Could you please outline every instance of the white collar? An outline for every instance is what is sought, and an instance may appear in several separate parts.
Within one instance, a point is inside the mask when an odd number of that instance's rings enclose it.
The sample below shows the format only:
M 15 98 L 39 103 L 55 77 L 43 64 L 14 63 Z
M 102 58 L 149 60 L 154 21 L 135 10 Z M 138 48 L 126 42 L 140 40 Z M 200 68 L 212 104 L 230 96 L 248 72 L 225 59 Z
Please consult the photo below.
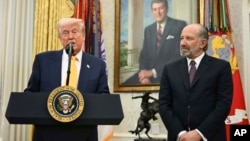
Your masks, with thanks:
M 81 51 L 77 53 L 76 56 L 78 61 L 81 62 L 83 53 L 83 51 Z M 68 54 L 67 54 L 65 49 L 63 49 L 63 58 L 64 60 L 68 60 Z
M 188 65 L 189 67 L 190 62 L 193 60 L 194 60 L 196 64 L 196 67 L 197 69 L 201 61 L 205 54 L 204 51 L 202 54 L 194 59 L 189 59 L 191 58 L 186 57 L 187 59 Z

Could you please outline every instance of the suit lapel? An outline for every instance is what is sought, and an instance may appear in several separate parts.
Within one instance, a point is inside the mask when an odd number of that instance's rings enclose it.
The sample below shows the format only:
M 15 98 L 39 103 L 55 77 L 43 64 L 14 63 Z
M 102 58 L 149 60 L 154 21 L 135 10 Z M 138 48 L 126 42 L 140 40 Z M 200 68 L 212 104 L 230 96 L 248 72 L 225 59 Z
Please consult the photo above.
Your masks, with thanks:
M 54 54 L 52 55 L 54 56 L 50 56 L 51 59 L 50 60 L 48 68 L 50 69 L 49 72 L 51 73 L 47 74 L 51 76 L 50 77 L 51 85 L 55 85 L 50 87 L 56 87 L 61 86 L 61 74 L 62 56 L 63 50 L 60 51 L 59 51 Z
M 189 78 L 188 69 L 187 62 L 186 58 L 183 58 L 180 63 L 178 69 L 179 67 L 179 70 L 181 77 L 183 81 L 182 81 L 184 86 L 188 91 L 189 88 L 189 84 L 190 86 L 189 82 Z
M 92 70 L 91 66 L 92 67 L 89 61 L 89 57 L 84 53 L 83 52 L 81 67 L 79 76 L 78 89 L 83 92 L 87 87 L 87 83 L 89 80 L 89 76 L 91 76 L 91 68 Z
M 151 27 L 149 31 L 149 34 L 151 34 L 152 39 L 149 39 L 152 41 L 152 45 L 155 45 L 152 47 L 150 47 L 152 51 L 152 54 L 155 56 L 157 53 L 157 37 L 156 39 L 157 35 L 157 23 L 155 22 Z M 151 57 L 154 58 L 156 57 Z M 149 40 L 148 38 L 147 40 Z
M 205 53 L 205 55 L 201 61 L 195 75 L 191 86 L 196 85 L 194 84 L 198 82 L 198 81 L 205 72 L 209 67 L 210 63 L 209 58 Z
M 171 18 L 167 18 L 167 20 L 163 33 L 160 44 L 160 47 L 161 49 L 164 42 L 164 39 L 165 41 L 169 33 L 169 31 L 171 28 L 172 27 L 176 25 L 173 25 L 172 20 Z
M 201 61 L 199 66 L 197 70 L 192 83 L 191 86 L 192 88 L 197 82 L 198 84 L 198 82 L 202 75 L 204 75 L 204 74 L 209 67 L 210 63 L 209 58 L 205 53 L 205 55 Z M 187 62 L 186 58 L 183 58 L 179 64 L 179 67 L 178 68 L 180 72 L 181 77 L 183 81 L 184 86 L 187 90 L 188 89 L 190 88 L 189 79 L 188 69 Z
M 157 43 L 156 37 L 157 35 L 157 30 L 158 26 L 157 28 L 157 24 L 156 22 L 154 28 L 153 32 L 152 32 L 155 38 L 155 44 L 154 42 L 155 46 L 154 53 L 159 54 L 163 48 L 163 45 L 165 41 L 171 26 L 172 26 L 172 21 L 169 17 L 164 28 L 160 42 L 160 45 L 159 50 L 156 45 Z M 157 54 L 156 56 L 158 56 Z
M 164 29 L 163 34 L 161 41 L 161 43 L 165 40 L 166 40 L 166 38 L 170 29 L 170 27 L 174 26 L 172 25 L 171 24 L 171 20 L 172 19 L 168 18 Z M 161 45 L 162 45 L 163 44 L 161 44 Z

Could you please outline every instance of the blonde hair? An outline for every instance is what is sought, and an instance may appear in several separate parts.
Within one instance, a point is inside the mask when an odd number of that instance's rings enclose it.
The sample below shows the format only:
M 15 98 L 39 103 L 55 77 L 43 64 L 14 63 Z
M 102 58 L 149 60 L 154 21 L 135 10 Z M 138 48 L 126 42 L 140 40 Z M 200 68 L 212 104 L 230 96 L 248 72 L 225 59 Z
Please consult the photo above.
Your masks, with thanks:
M 71 18 L 63 18 L 59 20 L 58 25 L 58 35 L 61 35 L 62 30 L 61 29 L 63 26 L 68 25 L 75 24 L 79 25 L 79 26 L 82 31 L 83 35 L 85 34 L 85 27 L 84 20 L 83 19 Z

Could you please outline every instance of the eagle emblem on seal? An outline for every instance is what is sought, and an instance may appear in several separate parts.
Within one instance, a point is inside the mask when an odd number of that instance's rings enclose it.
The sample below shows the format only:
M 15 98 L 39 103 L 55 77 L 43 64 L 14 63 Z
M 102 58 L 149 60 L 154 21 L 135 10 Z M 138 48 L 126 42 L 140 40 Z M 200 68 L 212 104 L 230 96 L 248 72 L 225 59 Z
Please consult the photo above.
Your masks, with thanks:
M 72 109 L 73 110 L 75 106 L 73 103 L 72 105 L 73 101 L 74 98 L 73 97 L 67 94 L 63 94 L 65 95 L 60 95 L 62 96 L 58 97 L 58 101 L 59 105 L 58 104 L 59 108 L 59 111 L 63 112 L 65 114 L 71 113 Z

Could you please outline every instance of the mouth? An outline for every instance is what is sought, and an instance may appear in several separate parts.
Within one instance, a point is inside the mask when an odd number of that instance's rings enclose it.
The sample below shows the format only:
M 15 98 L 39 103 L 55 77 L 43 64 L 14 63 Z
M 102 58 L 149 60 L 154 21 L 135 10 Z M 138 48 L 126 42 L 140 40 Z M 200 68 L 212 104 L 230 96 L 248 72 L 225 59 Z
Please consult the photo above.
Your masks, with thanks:
M 181 50 L 184 51 L 189 51 L 189 49 L 185 47 L 182 47 Z
M 75 45 L 75 42 L 74 43 L 73 41 L 68 43 L 68 44 L 72 43 L 70 44 Z

